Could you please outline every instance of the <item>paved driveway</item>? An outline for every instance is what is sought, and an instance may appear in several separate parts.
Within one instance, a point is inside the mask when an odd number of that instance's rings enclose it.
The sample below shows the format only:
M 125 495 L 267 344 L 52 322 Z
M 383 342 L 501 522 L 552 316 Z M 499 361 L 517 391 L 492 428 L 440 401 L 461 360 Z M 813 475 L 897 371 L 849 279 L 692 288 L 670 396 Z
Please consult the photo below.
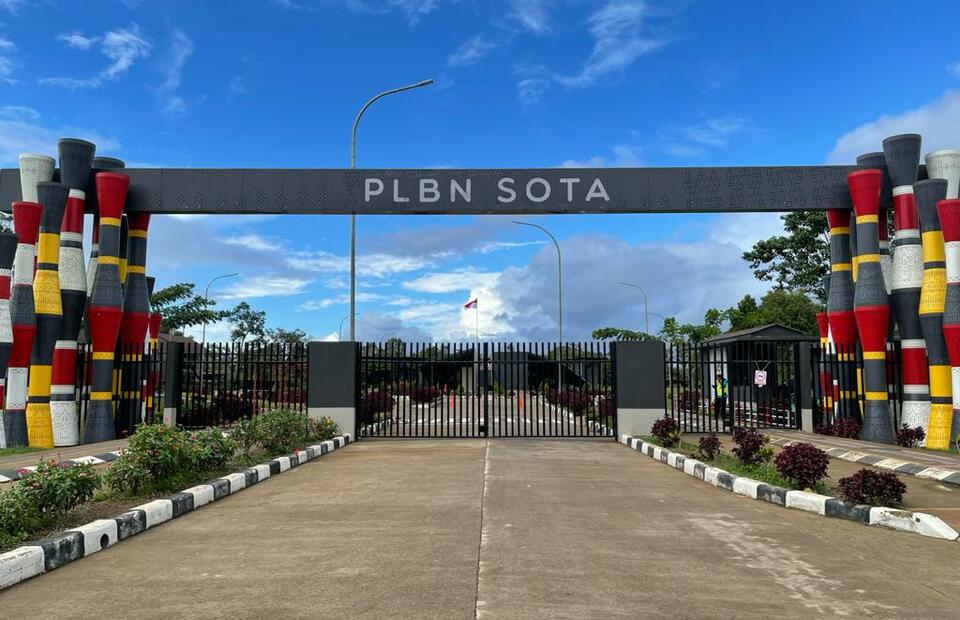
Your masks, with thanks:
M 819 517 L 750 500 L 710 487 L 609 440 L 365 440 L 204 508 L 97 555 L 0 593 L 2 617 L 139 618 L 561 618 L 660 617 L 683 618 L 795 618 L 837 615 L 856 618 L 954 618 L 960 605 L 960 545 Z

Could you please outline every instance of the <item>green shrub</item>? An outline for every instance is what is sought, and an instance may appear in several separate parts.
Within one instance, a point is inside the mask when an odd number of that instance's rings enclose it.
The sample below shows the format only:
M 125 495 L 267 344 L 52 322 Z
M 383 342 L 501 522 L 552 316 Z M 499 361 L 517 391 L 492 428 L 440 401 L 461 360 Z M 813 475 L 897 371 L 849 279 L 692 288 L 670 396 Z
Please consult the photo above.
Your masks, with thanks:
M 247 455 L 256 448 L 272 455 L 290 452 L 295 448 L 310 442 L 328 440 L 340 434 L 338 426 L 330 418 L 312 419 L 307 414 L 287 409 L 273 409 L 261 413 L 250 420 L 242 421 L 235 425 L 231 434 L 240 448 Z
M 127 447 L 104 475 L 105 482 L 114 490 L 123 493 L 135 494 L 147 490 L 175 490 L 181 485 L 193 480 L 204 477 L 225 466 L 237 450 L 237 442 L 232 438 L 224 437 L 218 428 L 189 433 L 183 430 L 161 424 L 140 425 L 131 437 Z
M 88 464 L 66 466 L 53 461 L 42 461 L 36 470 L 25 474 L 13 488 L 0 494 L 0 545 L 12 544 L 23 540 L 33 532 L 52 523 L 58 518 L 78 505 L 90 499 L 100 485 L 100 478 L 92 466 Z
M 193 433 L 189 436 L 187 445 L 189 449 L 189 456 L 192 462 L 191 466 L 193 470 L 200 473 L 224 467 L 237 451 L 237 443 L 231 436 L 225 436 L 219 429 L 208 429 Z

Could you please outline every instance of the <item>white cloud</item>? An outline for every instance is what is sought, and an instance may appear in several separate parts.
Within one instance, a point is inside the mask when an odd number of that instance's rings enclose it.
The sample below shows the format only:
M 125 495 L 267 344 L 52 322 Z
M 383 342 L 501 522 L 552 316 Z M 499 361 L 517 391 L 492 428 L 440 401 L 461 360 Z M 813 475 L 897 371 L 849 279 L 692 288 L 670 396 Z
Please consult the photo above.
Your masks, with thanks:
M 716 216 L 709 224 L 709 231 L 708 236 L 710 240 L 719 243 L 735 245 L 742 250 L 748 250 L 759 241 L 775 235 L 782 235 L 784 231 L 780 213 L 729 213 Z
M 502 250 L 541 245 L 546 243 L 543 241 L 529 241 L 527 242 L 492 242 L 486 243 L 480 246 L 477 251 L 482 254 L 487 254 Z
M 726 147 L 732 137 L 750 130 L 751 126 L 749 121 L 743 117 L 732 115 L 722 117 L 710 118 L 695 124 L 667 129 L 665 133 L 669 144 L 666 150 L 668 154 L 679 157 L 702 155 L 711 150 L 721 149 Z
M 610 157 L 597 155 L 585 160 L 576 160 L 572 159 L 564 161 L 560 166 L 566 168 L 620 167 L 635 167 L 644 165 L 639 155 L 640 149 L 641 148 L 629 145 L 617 145 L 612 148 L 612 154 Z
M 338 306 L 349 307 L 349 294 L 342 294 L 331 297 L 324 297 L 321 299 L 312 299 L 304 302 L 298 305 L 297 309 L 303 311 L 313 311 Z M 356 293 L 355 299 L 357 303 L 366 303 L 384 300 L 386 297 L 383 295 L 361 291 Z
M 116 152 L 119 148 L 119 144 L 115 139 L 103 136 L 91 130 L 67 126 L 45 126 L 42 122 L 41 115 L 34 109 L 23 106 L 1 106 L 0 111 L 0 165 L 16 165 L 20 153 L 29 152 L 55 154 L 57 140 L 65 135 L 82 137 L 95 143 L 102 152 Z
M 168 55 L 164 72 L 165 76 L 164 81 L 161 85 L 159 91 L 163 111 L 172 114 L 179 114 L 186 111 L 186 102 L 177 92 L 181 82 L 183 69 L 187 60 L 192 54 L 194 50 L 193 42 L 186 33 L 179 28 L 175 28 L 172 33 Z
M 487 272 L 468 269 L 460 269 L 450 272 L 444 272 L 430 273 L 402 283 L 403 288 L 417 292 L 430 293 L 448 293 L 458 291 L 465 291 L 490 284 L 496 280 L 498 274 L 493 272 Z
M 387 254 L 359 254 L 357 258 L 357 272 L 359 276 L 381 278 L 394 274 L 415 271 L 430 266 L 431 262 L 425 258 L 413 256 L 399 256 Z M 324 251 L 301 252 L 297 255 L 287 259 L 287 263 L 290 267 L 301 270 L 323 273 L 349 272 L 349 258 L 345 256 L 340 256 Z
M 16 45 L 8 39 L 0 37 L 0 82 L 4 82 L 10 84 L 15 84 L 16 80 L 12 77 L 16 66 L 16 61 L 12 58 L 12 54 L 16 51 Z
M 151 49 L 151 44 L 142 36 L 138 25 L 133 24 L 128 28 L 121 28 L 109 31 L 99 38 L 101 52 L 112 63 L 94 77 L 88 78 L 58 77 L 43 78 L 38 81 L 42 84 L 58 86 L 72 89 L 81 88 L 96 88 L 125 74 L 137 60 L 147 57 Z
M 310 284 L 312 280 L 294 277 L 276 276 L 251 276 L 224 288 L 217 296 L 222 299 L 249 299 L 263 297 L 297 295 L 303 293 L 306 286 Z
M 247 84 L 245 76 L 239 75 L 235 75 L 228 84 L 228 96 L 231 98 L 241 96 L 249 93 L 249 88 Z
M 518 80 L 517 84 L 517 92 L 519 101 L 523 104 L 529 106 L 539 103 L 543 96 L 551 85 L 551 80 L 544 78 L 532 77 L 529 77 Z
M 497 43 L 489 40 L 482 34 L 478 34 L 464 42 L 448 59 L 447 64 L 454 67 L 461 66 L 467 66 L 475 64 L 484 58 L 497 48 Z
M 947 71 L 951 73 L 956 77 L 960 78 L 960 62 L 955 62 L 951 63 L 948 63 L 946 66 Z
M 538 34 L 543 34 L 550 30 L 549 18 L 546 0 L 511 0 L 510 7 L 509 17 L 526 30 Z
M 84 35 L 81 31 L 74 31 L 69 33 L 64 33 L 56 37 L 60 40 L 63 41 L 70 47 L 82 50 L 88 50 L 95 44 L 98 42 L 99 38 L 94 36 L 88 37 Z
M 242 246 L 251 250 L 263 252 L 277 252 L 282 250 L 283 246 L 278 242 L 265 238 L 260 235 L 251 233 L 235 236 L 227 236 L 221 239 L 221 242 L 230 245 Z
M 606 76 L 618 74 L 634 63 L 637 59 L 666 45 L 667 39 L 652 32 L 646 22 L 650 15 L 646 2 L 635 0 L 614 0 L 605 4 L 588 18 L 589 30 L 594 39 L 594 47 L 591 54 L 580 71 L 574 75 L 557 78 L 563 85 L 578 87 L 589 86 Z
M 518 99 L 526 105 L 537 104 L 551 84 L 556 83 L 569 88 L 585 88 L 621 75 L 640 58 L 669 44 L 669 38 L 648 24 L 653 14 L 644 0 L 609 0 L 591 14 L 585 23 L 593 41 L 593 47 L 590 55 L 583 63 L 579 71 L 567 75 L 539 65 L 517 67 L 517 72 L 521 78 L 517 83 Z M 532 10 L 531 15 L 538 15 L 537 11 L 546 11 L 541 2 L 522 3 Z M 546 21 L 534 19 L 530 23 L 541 24 L 546 28 Z
M 939 149 L 954 148 L 960 143 L 960 91 L 947 91 L 939 99 L 900 113 L 885 115 L 854 128 L 838 138 L 828 157 L 828 162 L 838 164 L 852 164 L 858 155 L 881 150 L 883 138 L 900 133 L 918 133 L 923 136 L 923 153 Z
M 0 9 L 4 9 L 12 13 L 17 13 L 20 7 L 28 4 L 29 0 L 0 0 Z

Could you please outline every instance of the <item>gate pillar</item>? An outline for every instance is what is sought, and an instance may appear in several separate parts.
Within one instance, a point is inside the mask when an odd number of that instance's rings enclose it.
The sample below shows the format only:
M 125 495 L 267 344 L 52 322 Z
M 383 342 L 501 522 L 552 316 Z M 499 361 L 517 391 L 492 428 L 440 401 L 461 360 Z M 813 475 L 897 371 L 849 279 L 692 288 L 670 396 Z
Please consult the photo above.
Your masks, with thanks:
M 813 410 L 813 382 L 820 379 L 813 371 L 813 363 L 812 359 L 814 344 L 802 342 L 797 344 L 798 348 L 796 375 L 797 373 L 798 406 L 800 413 L 800 428 L 804 433 L 814 433 Z
M 328 417 L 337 423 L 342 433 L 348 433 L 353 439 L 357 439 L 356 428 L 356 415 L 358 346 L 353 342 L 315 342 L 308 342 L 307 398 L 308 414 L 313 419 Z
M 613 350 L 617 429 L 617 434 L 649 435 L 654 421 L 665 415 L 666 404 L 665 363 L 665 345 L 660 341 L 621 341 L 613 343 Z

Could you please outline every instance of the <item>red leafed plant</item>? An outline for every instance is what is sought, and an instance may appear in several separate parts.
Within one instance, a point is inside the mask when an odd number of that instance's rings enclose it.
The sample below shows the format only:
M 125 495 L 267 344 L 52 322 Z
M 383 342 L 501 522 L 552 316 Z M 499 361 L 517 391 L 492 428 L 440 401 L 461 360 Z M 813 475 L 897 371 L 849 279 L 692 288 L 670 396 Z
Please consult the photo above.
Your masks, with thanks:
M 902 504 L 904 494 L 907 490 L 906 486 L 894 472 L 882 472 L 864 468 L 850 476 L 842 478 L 838 481 L 838 488 L 843 499 L 848 502 L 878 506 L 885 506 Z
M 809 443 L 797 443 L 786 446 L 774 459 L 774 465 L 779 473 L 792 481 L 801 488 L 812 488 L 826 476 L 829 463 L 829 457 L 826 452 Z
M 896 445 L 904 447 L 916 447 L 920 446 L 925 438 L 925 432 L 921 426 L 911 428 L 904 424 L 896 433 Z
M 676 420 L 668 416 L 664 416 L 654 422 L 650 433 L 657 438 L 663 447 L 670 447 L 678 443 L 680 439 L 680 430 Z
M 721 451 L 721 443 L 715 432 L 711 434 L 700 437 L 698 444 L 698 455 L 703 459 L 712 461 Z
M 744 464 L 756 464 L 763 460 L 761 452 L 765 442 L 763 434 L 759 430 L 751 428 L 735 427 L 733 431 L 733 440 L 736 445 L 732 450 L 735 456 Z
M 842 438 L 854 439 L 858 438 L 861 428 L 860 424 L 856 419 L 849 417 L 842 417 L 837 420 L 833 427 L 833 432 L 834 436 Z

